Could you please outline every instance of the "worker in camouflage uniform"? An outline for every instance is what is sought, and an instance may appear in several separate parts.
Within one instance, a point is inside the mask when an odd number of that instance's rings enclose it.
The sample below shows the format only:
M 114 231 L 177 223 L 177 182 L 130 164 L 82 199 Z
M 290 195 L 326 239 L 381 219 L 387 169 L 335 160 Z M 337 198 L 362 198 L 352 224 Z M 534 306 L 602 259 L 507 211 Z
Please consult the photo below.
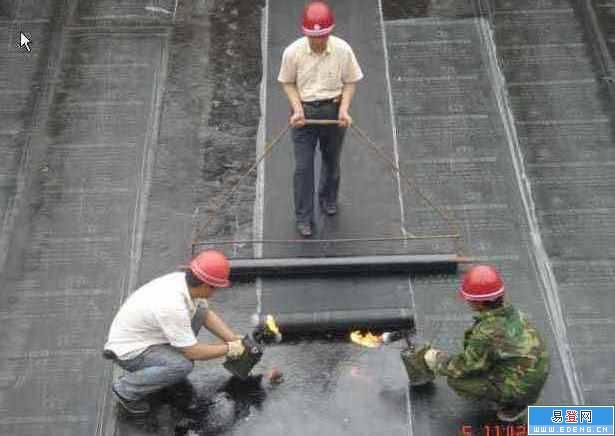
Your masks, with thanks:
M 515 422 L 524 416 L 528 406 L 536 402 L 548 375 L 549 367 L 549 358 L 543 341 L 537 331 L 521 312 L 504 302 L 505 289 L 499 272 L 493 267 L 486 265 L 476 265 L 469 269 L 465 275 L 459 293 L 478 314 L 472 327 L 465 332 L 463 353 L 450 357 L 444 352 L 430 347 L 424 353 L 425 364 L 437 375 L 446 376 L 448 383 L 460 396 L 470 399 L 485 400 L 496 405 L 498 419 L 507 422 Z

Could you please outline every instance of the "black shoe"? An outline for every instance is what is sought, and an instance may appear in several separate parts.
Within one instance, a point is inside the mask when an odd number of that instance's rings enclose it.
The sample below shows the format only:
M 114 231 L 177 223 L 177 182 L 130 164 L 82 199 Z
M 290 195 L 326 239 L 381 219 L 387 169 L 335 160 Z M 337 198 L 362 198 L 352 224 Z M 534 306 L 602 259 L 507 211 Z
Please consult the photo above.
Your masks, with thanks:
M 112 390 L 121 406 L 128 412 L 135 415 L 141 415 L 149 413 L 150 407 L 149 403 L 145 400 L 130 400 L 123 398 L 112 386 Z
M 304 237 L 308 237 L 312 236 L 312 228 L 311 224 L 303 223 L 298 223 L 297 225 L 297 229 L 301 236 Z

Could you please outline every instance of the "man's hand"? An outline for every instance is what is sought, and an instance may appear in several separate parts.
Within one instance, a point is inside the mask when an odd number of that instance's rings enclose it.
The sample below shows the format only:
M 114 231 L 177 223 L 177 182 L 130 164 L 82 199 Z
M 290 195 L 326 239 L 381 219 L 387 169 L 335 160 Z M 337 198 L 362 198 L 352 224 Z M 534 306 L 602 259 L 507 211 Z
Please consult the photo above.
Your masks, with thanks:
M 303 127 L 305 124 L 305 116 L 303 111 L 295 111 L 291 116 L 289 122 L 291 126 L 296 128 L 299 127 Z
M 230 359 L 235 359 L 239 358 L 244 352 L 245 350 L 242 340 L 234 340 L 236 341 L 229 342 L 227 343 L 228 347 L 228 351 L 225 355 Z
M 350 127 L 352 123 L 352 118 L 349 114 L 347 110 L 343 109 L 340 108 L 338 115 L 339 126 L 342 127 Z
M 441 352 L 442 351 L 432 348 L 431 348 L 425 353 L 424 358 L 426 364 L 430 370 L 434 371 L 437 365 L 438 361 L 438 356 Z

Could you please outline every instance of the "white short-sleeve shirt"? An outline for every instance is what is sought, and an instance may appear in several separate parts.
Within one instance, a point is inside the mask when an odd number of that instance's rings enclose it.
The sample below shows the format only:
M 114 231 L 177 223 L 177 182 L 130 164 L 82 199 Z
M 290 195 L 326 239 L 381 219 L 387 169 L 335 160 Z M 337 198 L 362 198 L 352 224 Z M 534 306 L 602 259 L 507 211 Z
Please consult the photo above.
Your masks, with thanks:
M 352 49 L 349 44 L 342 39 L 331 35 L 328 39 L 326 50 L 322 53 L 315 53 L 310 48 L 308 38 L 304 37 L 300 38 L 287 47 L 284 51 L 278 77 L 278 81 L 282 83 L 294 83 L 297 87 L 301 100 L 306 102 L 333 98 L 340 95 L 344 84 L 357 82 L 363 78 L 363 74 Z
M 191 322 L 197 308 L 197 304 L 208 304 L 204 299 L 192 300 L 185 279 L 185 272 L 174 272 L 155 279 L 145 284 L 135 291 L 123 304 L 114 319 L 110 328 L 107 342 L 104 348 L 112 351 L 121 359 L 126 359 L 137 355 L 150 346 L 161 344 L 169 344 L 175 347 L 188 347 L 196 344 L 197 340 L 191 326 Z

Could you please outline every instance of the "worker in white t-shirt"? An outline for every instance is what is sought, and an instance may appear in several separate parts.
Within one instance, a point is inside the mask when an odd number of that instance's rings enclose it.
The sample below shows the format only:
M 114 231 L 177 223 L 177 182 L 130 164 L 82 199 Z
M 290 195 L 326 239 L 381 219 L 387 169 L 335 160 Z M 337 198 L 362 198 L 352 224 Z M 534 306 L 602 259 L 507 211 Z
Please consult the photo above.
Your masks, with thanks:
M 150 281 L 135 291 L 123 304 L 116 315 L 109 330 L 108 340 L 104 347 L 104 357 L 111 359 L 128 372 L 113 383 L 112 390 L 123 407 L 130 413 L 140 414 L 149 412 L 148 395 L 182 381 L 192 370 L 194 360 L 208 360 L 222 357 L 237 358 L 245 351 L 240 336 L 236 334 L 208 306 L 206 299 L 212 296 L 218 288 L 229 287 L 230 263 L 224 255 L 216 251 L 204 251 L 194 258 L 186 270 L 170 273 Z M 202 325 L 223 341 L 217 344 L 198 343 L 196 336 Z

